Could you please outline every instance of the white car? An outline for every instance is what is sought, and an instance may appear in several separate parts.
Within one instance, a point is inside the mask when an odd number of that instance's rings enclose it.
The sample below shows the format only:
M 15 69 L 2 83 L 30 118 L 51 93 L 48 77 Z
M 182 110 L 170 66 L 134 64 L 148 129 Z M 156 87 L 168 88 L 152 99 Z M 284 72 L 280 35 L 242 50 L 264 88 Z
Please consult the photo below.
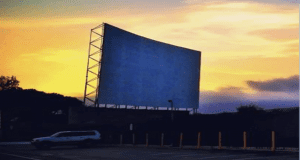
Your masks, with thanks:
M 98 131 L 94 130 L 90 131 L 64 131 L 58 132 L 48 137 L 46 137 L 34 138 L 31 142 L 32 145 L 39 149 L 49 149 L 49 148 L 54 146 L 69 145 L 76 145 L 80 147 L 87 146 L 93 146 L 99 143 L 100 139 L 101 139 L 101 135 Z

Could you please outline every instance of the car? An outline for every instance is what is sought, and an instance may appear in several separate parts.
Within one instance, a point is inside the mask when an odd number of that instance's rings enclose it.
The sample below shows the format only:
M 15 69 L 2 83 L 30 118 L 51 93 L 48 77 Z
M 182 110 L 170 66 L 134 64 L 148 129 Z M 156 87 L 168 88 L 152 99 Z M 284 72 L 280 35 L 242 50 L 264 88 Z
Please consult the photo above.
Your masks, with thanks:
M 99 143 L 101 139 L 101 135 L 98 131 L 94 130 L 90 130 L 92 131 L 64 131 L 58 132 L 50 136 L 46 137 L 41 137 L 32 139 L 31 144 L 37 148 L 38 149 L 48 149 L 55 146 L 72 145 L 76 145 L 80 147 L 94 146 L 98 144 Z

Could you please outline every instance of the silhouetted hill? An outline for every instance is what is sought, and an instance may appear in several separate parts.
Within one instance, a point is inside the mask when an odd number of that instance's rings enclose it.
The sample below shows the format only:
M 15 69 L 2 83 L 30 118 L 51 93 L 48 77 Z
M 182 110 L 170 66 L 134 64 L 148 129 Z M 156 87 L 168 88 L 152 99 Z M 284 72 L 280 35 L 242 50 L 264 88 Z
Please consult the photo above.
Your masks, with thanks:
M 25 89 L 27 90 L 19 89 L 12 89 L 8 90 L 0 91 L 0 95 L 1 105 L 0 109 L 8 108 L 17 106 L 32 107 L 36 107 L 38 108 L 48 106 L 63 106 L 67 105 L 70 106 L 74 105 L 77 106 L 81 106 L 82 102 L 75 98 L 69 97 L 65 97 L 62 95 L 55 93 L 47 93 L 35 90 L 36 89 Z
M 12 127 L 16 128 L 29 127 L 33 129 L 46 123 L 67 124 L 68 120 L 68 107 L 82 106 L 82 102 L 75 98 L 70 97 L 66 97 L 62 95 L 54 93 L 47 93 L 35 90 L 35 89 L 11 89 L 7 90 L 0 91 L 0 109 L 2 113 L 2 128 L 6 129 Z

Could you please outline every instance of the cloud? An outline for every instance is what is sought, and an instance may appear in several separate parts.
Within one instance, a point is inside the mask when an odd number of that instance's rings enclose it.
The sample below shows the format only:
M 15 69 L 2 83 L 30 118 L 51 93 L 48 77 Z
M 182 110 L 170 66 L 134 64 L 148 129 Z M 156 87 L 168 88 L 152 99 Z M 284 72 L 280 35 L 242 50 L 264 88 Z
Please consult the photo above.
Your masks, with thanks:
M 299 54 L 299 43 L 297 42 L 298 43 L 294 43 L 286 45 L 286 47 L 283 51 L 283 55 L 284 54 L 296 53 Z
M 256 75 L 254 77 L 261 78 L 259 79 L 264 80 L 271 79 L 267 77 L 288 77 L 292 75 L 295 75 L 299 73 L 299 55 L 293 55 L 289 56 L 279 56 L 275 57 L 255 56 L 234 57 L 226 58 L 218 58 L 213 59 L 209 57 L 210 58 L 208 62 L 203 63 L 203 67 L 201 66 L 202 73 L 205 72 L 210 72 L 210 74 L 215 73 L 221 73 L 234 75 L 234 74 L 238 75 L 242 75 L 246 78 L 240 77 L 234 77 L 240 79 L 244 81 L 251 80 L 251 76 L 250 78 L 249 75 Z M 223 77 L 228 81 L 227 77 Z M 280 53 L 281 55 L 284 53 Z M 232 84 L 234 83 L 229 83 Z
M 293 95 L 293 94 L 273 92 L 257 92 L 260 94 L 254 94 L 242 92 L 244 88 L 242 88 L 231 86 L 229 87 L 222 87 L 217 91 L 201 91 L 200 94 L 199 112 L 205 114 L 213 114 L 225 112 L 237 112 L 236 108 L 242 105 L 248 105 L 253 104 L 265 109 L 284 108 L 295 107 L 299 107 L 299 96 L 297 93 Z
M 237 112 L 236 108 L 242 105 L 254 104 L 265 109 L 283 108 L 290 107 L 299 107 L 299 93 L 297 92 L 290 93 L 280 92 L 268 92 L 264 91 L 264 92 L 251 93 L 243 92 L 247 90 L 246 88 L 231 86 L 226 87 L 221 87 L 216 91 L 201 91 L 200 93 L 199 112 L 207 114 L 213 114 L 225 112 Z M 277 79 L 271 80 L 271 82 L 275 81 L 280 82 L 284 84 L 290 83 L 291 84 L 299 83 L 298 75 L 296 75 L 285 79 Z M 296 90 L 293 86 L 294 90 Z M 270 82 L 266 81 L 264 82 Z
M 214 25 L 210 25 L 203 27 L 202 27 L 199 29 L 205 30 L 212 33 L 216 34 L 227 35 L 232 34 L 233 31 L 234 33 L 235 28 L 229 26 L 216 24 L 212 24 Z
M 21 20 L 20 19 L 6 18 L 0 18 L 1 26 L 1 28 L 26 28 L 47 27 L 51 27 L 68 26 L 75 25 L 94 24 L 100 24 L 98 23 L 102 21 L 98 18 L 90 17 L 78 17 L 74 18 L 61 18 L 57 19 L 51 18 L 25 18 Z
M 299 38 L 299 28 L 282 28 L 278 29 L 265 29 L 252 31 L 247 34 L 254 35 L 256 35 L 268 40 L 275 41 L 285 41 L 298 40 Z
M 247 81 L 248 86 L 255 90 L 260 91 L 280 92 L 299 92 L 299 75 L 295 75 L 288 78 L 279 78 L 271 80 L 265 81 Z
M 205 114 L 213 114 L 225 112 L 237 112 L 236 108 L 241 106 L 242 105 L 248 105 L 253 104 L 266 110 L 278 108 L 282 108 L 299 107 L 299 100 L 266 100 L 252 101 L 242 100 L 240 101 L 225 102 L 221 103 L 222 102 L 214 103 L 210 103 L 200 104 L 199 111 L 200 113 Z
M 200 92 L 200 103 L 205 103 L 203 104 L 212 103 L 229 103 L 239 101 L 243 99 L 245 99 L 245 93 L 242 92 L 242 88 L 230 86 L 228 87 L 222 87 L 217 90 L 219 91 L 208 91 Z

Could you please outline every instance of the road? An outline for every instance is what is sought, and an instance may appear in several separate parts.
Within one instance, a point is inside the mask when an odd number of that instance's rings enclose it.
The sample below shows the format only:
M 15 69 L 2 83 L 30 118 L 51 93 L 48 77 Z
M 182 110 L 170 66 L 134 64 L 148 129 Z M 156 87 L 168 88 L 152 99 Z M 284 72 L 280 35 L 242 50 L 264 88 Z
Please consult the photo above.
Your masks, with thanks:
M 32 146 L 28 144 L 15 144 L 11 145 L 0 145 L 0 159 L 25 160 L 132 160 L 136 159 L 151 160 L 156 160 L 160 159 L 169 160 L 179 159 L 194 160 L 259 160 L 299 160 L 299 152 L 279 152 L 273 153 L 269 151 L 264 152 L 244 151 L 220 150 L 202 149 L 198 150 L 194 149 L 188 149 L 151 147 L 145 148 L 147 147 L 121 146 L 104 146 L 104 145 L 91 148 L 79 148 L 71 146 L 59 147 L 55 147 L 48 150 L 37 150 Z

